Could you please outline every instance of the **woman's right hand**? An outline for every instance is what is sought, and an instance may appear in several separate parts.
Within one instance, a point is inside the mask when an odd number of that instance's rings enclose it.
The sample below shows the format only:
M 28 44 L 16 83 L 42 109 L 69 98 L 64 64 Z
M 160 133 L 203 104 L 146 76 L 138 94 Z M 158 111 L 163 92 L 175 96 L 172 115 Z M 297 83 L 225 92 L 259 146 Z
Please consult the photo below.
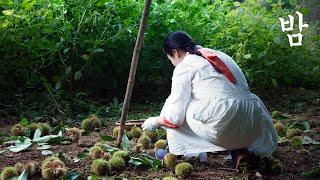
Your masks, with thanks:
M 149 118 L 145 120 L 141 127 L 142 127 L 143 131 L 153 131 L 157 129 L 161 124 L 159 124 L 159 117 L 149 117 Z

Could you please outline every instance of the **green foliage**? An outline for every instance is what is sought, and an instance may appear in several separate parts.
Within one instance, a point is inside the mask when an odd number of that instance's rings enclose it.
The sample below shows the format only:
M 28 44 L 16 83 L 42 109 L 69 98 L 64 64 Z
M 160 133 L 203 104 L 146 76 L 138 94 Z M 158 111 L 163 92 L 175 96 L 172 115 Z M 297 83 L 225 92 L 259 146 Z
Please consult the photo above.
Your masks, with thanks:
M 277 148 L 276 147 L 272 153 L 272 157 L 279 159 L 281 155 L 281 153 L 278 147 Z
M 320 177 L 320 166 L 317 166 L 312 169 L 304 172 L 303 171 L 302 175 L 307 178 L 315 178 L 315 179 Z
M 115 97 L 123 97 L 127 81 L 131 58 L 143 6 L 143 1 L 123 0 L 93 0 L 83 1 L 79 0 L 69 1 L 60 0 L 48 1 L 25 0 L 21 1 L 6 0 L 0 2 L 0 60 L 0 99 L 3 104 L 14 104 L 1 109 L 0 113 L 6 113 L 13 114 L 21 112 L 33 115 L 40 110 L 49 110 L 54 113 L 59 113 L 69 116 L 81 113 L 89 113 L 93 109 L 97 112 L 118 117 L 122 104 L 115 98 L 108 108 L 95 109 L 92 104 L 91 98 L 110 100 Z M 240 3 L 229 0 L 201 1 L 193 1 L 177 0 L 173 1 L 155 0 L 152 5 L 137 73 L 133 98 L 137 100 L 162 99 L 165 95 L 163 90 L 169 90 L 172 66 L 162 54 L 162 42 L 167 33 L 176 30 L 185 30 L 199 43 L 204 46 L 223 51 L 232 56 L 243 70 L 249 82 L 256 87 L 263 88 L 274 86 L 292 86 L 319 87 L 320 72 L 319 59 L 319 37 L 316 33 L 317 22 L 308 22 L 309 27 L 303 29 L 303 46 L 290 48 L 286 34 L 281 31 L 279 17 L 287 18 L 287 15 L 294 15 L 296 10 L 308 15 L 309 11 L 300 1 L 292 0 L 284 0 L 279 3 L 275 0 L 261 0 L 259 5 L 255 0 L 250 0 Z
M 313 69 L 319 64 L 319 59 L 315 58 L 319 55 L 319 37 L 316 33 L 315 28 L 317 24 L 308 23 L 312 26 L 303 30 L 304 37 L 303 42 L 303 46 L 293 47 L 289 47 L 287 35 L 281 31 L 279 17 L 288 18 L 287 15 L 294 15 L 295 10 L 303 11 L 303 7 L 300 5 L 290 9 L 284 8 L 282 3 L 272 4 L 260 5 L 253 0 L 249 0 L 235 8 L 231 8 L 227 1 L 221 4 L 228 7 L 225 10 L 226 14 L 222 15 L 220 11 L 214 11 L 215 6 L 211 6 L 212 10 L 208 10 L 216 14 L 210 17 L 213 18 L 210 29 L 215 29 L 209 43 L 213 47 L 217 49 L 221 49 L 231 55 L 243 70 L 249 81 L 256 86 L 263 88 L 271 86 L 279 86 L 305 85 L 309 83 L 314 85 L 318 80 L 314 78 L 317 72 Z
M 278 160 L 274 160 L 274 161 L 271 168 L 273 173 L 278 174 L 284 173 L 283 172 L 283 167 L 280 161 Z
M 131 143 L 128 137 L 124 131 L 123 137 L 122 135 L 122 140 L 120 146 L 122 150 L 127 151 L 131 151 Z
M 130 158 L 129 163 L 134 165 L 137 166 L 141 166 L 139 165 L 144 166 L 150 168 L 155 171 L 160 170 L 158 169 L 162 167 L 161 166 L 162 162 L 160 160 L 156 159 L 155 158 L 150 156 L 151 155 L 143 154 L 142 154 L 137 157 L 131 157 L 131 160 Z

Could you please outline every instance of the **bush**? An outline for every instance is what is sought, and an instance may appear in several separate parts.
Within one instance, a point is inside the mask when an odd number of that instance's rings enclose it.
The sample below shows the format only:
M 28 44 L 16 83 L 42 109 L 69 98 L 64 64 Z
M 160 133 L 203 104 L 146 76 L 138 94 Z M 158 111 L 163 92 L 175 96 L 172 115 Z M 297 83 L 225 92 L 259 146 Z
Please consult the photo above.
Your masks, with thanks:
M 123 97 L 126 86 L 132 54 L 143 5 L 143 1 L 121 0 L 95 0 L 83 1 L 79 0 L 69 1 L 58 0 L 54 1 L 37 1 L 33 0 L 20 6 L 20 1 L 13 1 L 9 0 L 0 2 L 0 43 L 0 57 L 2 61 L 0 65 L 0 100 L 5 104 L 16 104 L 8 109 L 0 110 L 20 114 L 16 111 L 44 109 L 59 112 L 88 113 L 89 109 L 88 103 L 90 96 L 99 99 L 104 98 Z M 168 1 L 159 0 L 153 1 L 138 66 L 135 87 L 134 98 L 141 101 L 148 99 L 163 99 L 165 95 L 163 90 L 169 90 L 170 86 L 171 74 L 172 67 L 162 54 L 162 41 L 169 31 L 185 30 L 198 42 L 204 46 L 223 51 L 232 56 L 242 69 L 251 85 L 260 88 L 275 86 L 301 86 L 315 88 L 319 87 L 320 72 L 319 59 L 320 51 L 318 47 L 320 42 L 315 30 L 318 22 L 308 22 L 309 26 L 303 30 L 303 46 L 290 48 L 286 34 L 281 31 L 278 17 L 284 18 L 298 10 L 307 16 L 308 10 L 302 5 L 287 0 L 282 3 L 266 3 L 260 4 L 253 0 L 248 0 L 243 3 L 234 2 L 230 0 L 204 1 L 191 1 L 187 3 L 183 0 Z

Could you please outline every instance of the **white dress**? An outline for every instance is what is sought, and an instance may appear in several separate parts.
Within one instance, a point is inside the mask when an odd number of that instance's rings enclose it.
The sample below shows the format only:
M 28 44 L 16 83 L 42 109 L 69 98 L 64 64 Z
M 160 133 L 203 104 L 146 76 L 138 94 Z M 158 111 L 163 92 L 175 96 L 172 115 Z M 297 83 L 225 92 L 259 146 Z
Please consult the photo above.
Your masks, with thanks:
M 191 54 L 187 54 L 183 60 L 174 69 L 172 80 L 171 94 L 167 99 L 161 111 L 160 117 L 166 119 L 170 124 L 178 126 L 178 128 L 167 128 L 167 138 L 170 152 L 178 155 L 182 155 L 206 152 L 212 152 L 242 148 L 246 147 L 257 155 L 265 156 L 270 155 L 276 146 L 278 137 L 274 128 L 272 122 L 269 112 L 260 98 L 250 92 L 246 79 L 241 70 L 231 57 L 222 52 L 216 50 L 206 49 L 208 51 L 214 52 L 227 66 L 236 79 L 236 84 L 231 83 L 223 74 L 216 71 L 207 60 L 199 56 Z

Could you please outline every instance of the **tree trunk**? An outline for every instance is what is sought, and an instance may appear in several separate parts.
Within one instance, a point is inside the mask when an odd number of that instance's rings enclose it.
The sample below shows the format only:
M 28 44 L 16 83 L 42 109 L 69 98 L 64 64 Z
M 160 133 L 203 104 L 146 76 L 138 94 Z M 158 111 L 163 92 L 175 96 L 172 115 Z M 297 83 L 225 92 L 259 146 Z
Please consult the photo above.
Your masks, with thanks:
M 132 93 L 134 83 L 135 79 L 136 70 L 141 49 L 144 33 L 146 27 L 146 23 L 149 13 L 150 6 L 151 4 L 151 0 L 145 0 L 144 10 L 143 11 L 140 24 L 139 31 L 137 36 L 137 40 L 135 46 L 132 58 L 130 71 L 127 86 L 125 97 L 122 109 L 122 111 L 120 119 L 120 132 L 117 139 L 117 147 L 120 147 L 122 141 L 122 137 L 123 137 L 127 111 L 128 111 Z

